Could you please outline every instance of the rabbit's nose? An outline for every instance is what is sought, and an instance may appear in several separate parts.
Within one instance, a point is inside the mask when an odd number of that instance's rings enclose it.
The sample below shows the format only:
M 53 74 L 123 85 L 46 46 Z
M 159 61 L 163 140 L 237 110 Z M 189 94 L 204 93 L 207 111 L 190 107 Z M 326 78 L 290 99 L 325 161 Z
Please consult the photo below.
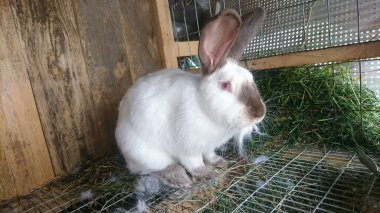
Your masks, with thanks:
M 255 84 L 248 84 L 248 83 L 243 85 L 240 92 L 239 99 L 245 106 L 249 119 L 254 120 L 256 123 L 256 120 L 261 120 L 264 118 L 266 111 L 266 107 L 260 96 L 260 95 Z
M 257 107 L 256 105 L 256 109 L 254 115 L 254 119 L 257 119 L 258 121 L 257 123 L 261 122 L 264 118 L 266 113 L 266 107 L 263 101 L 261 99 L 260 101 L 260 105 L 259 103 Z
M 257 123 L 261 121 L 264 117 L 266 113 L 266 107 L 262 100 L 261 101 L 261 97 L 258 101 L 257 98 L 253 103 L 252 105 L 248 106 L 247 107 L 248 113 L 250 116 L 250 118 L 256 122 L 258 119 L 259 121 Z

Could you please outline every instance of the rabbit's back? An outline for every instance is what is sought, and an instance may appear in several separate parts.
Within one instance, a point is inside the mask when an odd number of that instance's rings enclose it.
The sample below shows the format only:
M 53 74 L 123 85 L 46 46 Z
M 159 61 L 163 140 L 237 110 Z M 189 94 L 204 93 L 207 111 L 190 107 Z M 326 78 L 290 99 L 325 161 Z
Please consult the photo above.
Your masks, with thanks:
M 127 92 L 120 103 L 119 110 L 119 118 L 118 123 L 124 123 L 127 119 L 127 122 L 133 124 L 137 129 L 140 124 L 146 129 L 148 124 L 155 122 L 154 126 L 160 126 L 161 128 L 165 127 L 165 123 L 171 116 L 175 112 L 176 106 L 181 105 L 184 101 L 188 101 L 194 97 L 196 88 L 200 77 L 197 75 L 186 72 L 176 69 L 168 69 L 152 73 L 138 80 Z
M 178 126 L 176 119 L 181 112 L 185 102 L 194 103 L 196 85 L 199 81 L 199 76 L 179 70 L 178 69 L 159 71 L 148 75 L 138 80 L 127 92 L 120 103 L 119 110 L 119 115 L 116 133 L 116 137 L 119 147 L 125 158 L 127 158 L 128 167 L 132 172 L 141 173 L 145 173 L 143 168 L 155 169 L 159 170 L 162 167 L 175 162 L 172 152 L 176 152 L 175 137 L 173 130 L 174 126 Z

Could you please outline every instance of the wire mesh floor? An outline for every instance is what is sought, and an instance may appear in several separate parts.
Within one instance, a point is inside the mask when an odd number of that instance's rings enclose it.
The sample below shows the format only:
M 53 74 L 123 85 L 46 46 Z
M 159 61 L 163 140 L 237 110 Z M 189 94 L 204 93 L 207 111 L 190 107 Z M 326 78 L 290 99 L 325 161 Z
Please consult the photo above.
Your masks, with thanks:
M 265 161 L 255 164 L 245 160 L 231 160 L 227 168 L 223 169 L 221 177 L 217 179 L 199 183 L 190 189 L 182 190 L 167 190 L 154 195 L 147 200 L 150 212 L 380 212 L 380 180 L 362 165 L 354 153 L 291 150 L 278 152 L 269 156 Z M 113 157 L 97 162 L 75 174 L 59 179 L 38 189 L 27 195 L 0 204 L 0 212 L 10 212 L 122 212 L 132 210 L 136 204 L 134 190 L 135 179 L 126 173 L 121 157 Z M 377 164 L 380 164 L 380 156 L 371 156 Z

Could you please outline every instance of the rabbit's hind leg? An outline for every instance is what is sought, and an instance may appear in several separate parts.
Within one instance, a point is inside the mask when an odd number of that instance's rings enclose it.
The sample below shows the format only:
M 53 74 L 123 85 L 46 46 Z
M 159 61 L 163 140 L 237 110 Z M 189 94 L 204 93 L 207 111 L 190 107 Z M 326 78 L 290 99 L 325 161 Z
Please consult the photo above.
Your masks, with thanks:
M 151 174 L 158 177 L 162 183 L 168 186 L 175 188 L 189 188 L 192 184 L 193 183 L 189 176 L 187 174 L 185 168 L 177 164 L 174 164 L 169 166 L 162 170 L 154 172 Z

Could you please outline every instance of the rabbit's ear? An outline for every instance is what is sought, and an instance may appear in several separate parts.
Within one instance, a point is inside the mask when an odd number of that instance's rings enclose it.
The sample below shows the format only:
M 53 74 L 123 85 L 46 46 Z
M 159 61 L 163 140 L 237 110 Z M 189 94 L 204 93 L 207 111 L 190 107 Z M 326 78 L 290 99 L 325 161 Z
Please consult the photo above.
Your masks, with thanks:
M 235 40 L 240 28 L 241 24 L 241 20 L 239 16 L 235 10 L 231 9 L 226 9 L 219 14 L 215 17 L 203 28 L 200 40 L 199 49 L 199 56 L 202 63 L 202 68 L 203 74 L 209 74 L 215 71 L 224 61 Z
M 263 8 L 259 7 L 257 8 L 251 12 L 247 13 L 242 16 L 242 26 L 238 34 L 235 42 L 228 55 L 228 57 L 237 60 L 239 60 L 241 56 L 245 49 L 248 45 L 254 38 L 256 34 L 259 30 L 264 20 L 265 15 L 265 11 Z

